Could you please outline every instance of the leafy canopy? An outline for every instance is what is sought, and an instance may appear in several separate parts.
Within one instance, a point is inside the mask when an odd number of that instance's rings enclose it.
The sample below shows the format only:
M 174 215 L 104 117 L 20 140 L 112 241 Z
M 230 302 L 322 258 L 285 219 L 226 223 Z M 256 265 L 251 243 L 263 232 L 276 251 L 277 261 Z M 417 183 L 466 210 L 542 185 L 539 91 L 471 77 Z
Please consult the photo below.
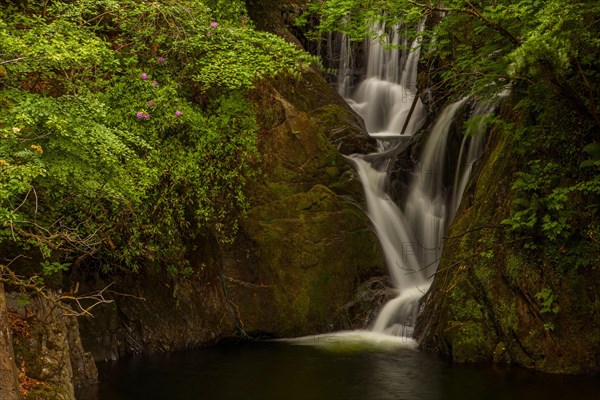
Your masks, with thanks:
M 0 208 L 0 236 L 4 260 L 37 249 L 46 265 L 92 266 L 104 269 L 126 268 L 134 271 L 145 265 L 155 265 L 173 272 L 190 272 L 188 256 L 194 249 L 194 237 L 211 234 L 221 241 L 230 240 L 236 233 L 238 221 L 247 209 L 246 185 L 257 175 L 256 120 L 244 92 L 262 79 L 280 74 L 297 75 L 315 59 L 278 37 L 254 30 L 242 1 L 151 1 L 76 0 L 41 2 L 0 2 Z

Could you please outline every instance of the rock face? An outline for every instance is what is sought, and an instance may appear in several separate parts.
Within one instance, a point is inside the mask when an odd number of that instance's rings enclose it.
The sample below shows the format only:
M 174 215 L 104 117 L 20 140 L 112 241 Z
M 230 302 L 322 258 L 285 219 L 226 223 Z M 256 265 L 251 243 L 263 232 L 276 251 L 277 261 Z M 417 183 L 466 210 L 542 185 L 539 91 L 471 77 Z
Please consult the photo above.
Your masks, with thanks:
M 345 104 L 316 72 L 308 72 L 300 82 L 282 79 L 256 90 L 254 97 L 263 130 L 259 144 L 263 159 L 264 180 L 253 187 L 255 205 L 242 227 L 243 246 L 226 249 L 224 264 L 227 290 L 247 332 L 265 332 L 278 336 L 295 336 L 344 328 L 340 323 L 340 308 L 353 300 L 357 287 L 368 278 L 385 273 L 378 242 L 360 205 L 362 189 L 349 164 L 340 153 L 340 149 L 347 153 L 368 149 L 371 144 L 361 127 L 361 123 Z
M 236 334 L 228 317 L 220 283 L 212 274 L 200 274 L 184 279 L 176 279 L 163 272 L 147 270 L 137 275 L 118 276 L 112 287 L 118 294 L 113 294 L 114 303 L 97 307 L 94 311 L 94 318 L 80 319 L 80 330 L 84 348 L 92 353 L 96 361 L 116 360 L 125 355 L 180 350 L 209 345 L 221 339 Z M 96 289 L 106 286 L 102 280 L 89 277 Z
M 252 206 L 234 243 L 221 247 L 208 236 L 199 242 L 195 253 L 190 256 L 197 272 L 194 276 L 180 280 L 147 269 L 142 276 L 119 277 L 113 290 L 128 293 L 126 297 L 115 296 L 115 303 L 95 312 L 95 319 L 81 321 L 84 347 L 92 352 L 97 360 L 115 359 L 125 354 L 186 349 L 214 343 L 222 339 L 241 335 L 278 337 L 306 335 L 355 326 L 360 323 L 344 306 L 353 302 L 359 285 L 373 277 L 384 275 L 384 263 L 378 242 L 362 209 L 362 188 L 349 163 L 340 152 L 369 151 L 373 144 L 363 130 L 361 121 L 335 93 L 318 73 L 309 70 L 301 80 L 283 78 L 262 83 L 250 95 L 261 129 L 258 144 L 261 153 L 260 168 L 263 176 L 251 184 L 250 194 Z M 99 290 L 103 284 L 97 277 L 89 277 L 91 289 Z
M 327 100 L 328 86 L 314 73 L 309 73 L 301 85 L 278 81 L 270 89 L 257 91 L 257 104 L 270 104 L 269 111 L 279 113 L 278 118 L 272 118 L 260 143 L 264 159 L 265 180 L 253 189 L 256 199 L 260 199 L 243 225 L 243 234 L 251 245 L 245 250 L 252 261 L 248 263 L 235 251 L 236 258 L 228 256 L 226 262 L 226 272 L 232 276 L 231 294 L 238 307 L 247 329 L 251 331 L 265 330 L 280 336 L 300 335 L 340 328 L 335 322 L 340 308 L 352 300 L 357 287 L 361 282 L 374 275 L 383 274 L 378 242 L 369 228 L 369 222 L 358 203 L 362 195 L 362 190 L 350 167 L 333 144 L 348 152 L 358 151 L 357 143 L 369 144 L 358 128 L 359 123 L 343 103 Z M 309 100 L 311 93 L 316 101 Z
M 526 255 L 520 245 L 520 238 L 511 236 L 503 228 L 501 221 L 508 217 L 512 194 L 511 187 L 513 168 L 519 168 L 514 158 L 510 156 L 510 137 L 497 135 L 487 142 L 486 156 L 465 195 L 460 209 L 447 235 L 443 254 L 434 283 L 424 301 L 424 306 L 417 325 L 417 336 L 422 348 L 438 352 L 458 362 L 483 362 L 512 363 L 550 373 L 600 373 L 600 314 L 597 309 L 600 302 L 600 272 L 597 265 L 582 272 L 575 269 L 560 274 L 553 266 L 549 256 L 541 254 L 536 258 Z M 553 308 L 560 303 L 560 309 Z
M 75 400 L 74 389 L 97 381 L 97 370 L 91 354 L 83 349 L 79 335 L 78 323 L 75 318 L 63 314 L 62 310 L 54 304 L 43 298 L 34 298 L 28 305 L 21 305 L 18 299 L 18 295 L 8 294 L 7 299 L 8 308 L 12 316 L 11 323 L 16 360 L 20 373 L 24 378 L 21 383 L 24 390 L 29 398 L 36 399 Z

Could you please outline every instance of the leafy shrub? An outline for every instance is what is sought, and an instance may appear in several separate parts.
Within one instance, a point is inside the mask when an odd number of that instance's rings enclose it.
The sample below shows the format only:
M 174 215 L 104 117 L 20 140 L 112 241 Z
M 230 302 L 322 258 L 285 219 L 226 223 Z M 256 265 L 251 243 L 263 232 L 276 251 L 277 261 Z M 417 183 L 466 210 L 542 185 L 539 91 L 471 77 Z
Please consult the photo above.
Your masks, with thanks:
M 152 1 L 79 0 L 65 1 L 8 3 L 0 9 L 0 228 L 0 241 L 28 250 L 31 245 L 40 250 L 48 268 L 57 265 L 91 265 L 105 269 L 126 268 L 132 271 L 153 263 L 170 271 L 190 272 L 187 257 L 199 235 L 213 235 L 220 241 L 231 241 L 248 206 L 244 188 L 257 173 L 256 122 L 244 92 L 262 79 L 284 73 L 296 76 L 315 59 L 276 36 L 254 30 L 241 1 Z

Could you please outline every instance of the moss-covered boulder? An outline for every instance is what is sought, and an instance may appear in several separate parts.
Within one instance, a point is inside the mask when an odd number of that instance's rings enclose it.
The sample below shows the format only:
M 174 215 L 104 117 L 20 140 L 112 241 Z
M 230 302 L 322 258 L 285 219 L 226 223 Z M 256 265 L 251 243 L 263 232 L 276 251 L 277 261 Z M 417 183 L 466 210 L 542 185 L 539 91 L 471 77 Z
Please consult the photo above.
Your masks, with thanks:
M 343 306 L 353 299 L 358 285 L 368 277 L 381 273 L 381 260 L 378 255 L 379 246 L 368 226 L 368 221 L 359 207 L 339 196 L 323 185 L 316 185 L 308 191 L 288 196 L 268 204 L 254 208 L 244 226 L 244 230 L 253 244 L 253 263 L 227 271 L 237 275 L 228 280 L 229 292 L 239 311 L 240 318 L 248 332 L 265 332 L 277 336 L 296 336 L 344 328 L 338 325 Z
M 281 79 L 267 83 L 257 89 L 253 95 L 262 130 L 259 142 L 262 158 L 263 179 L 253 184 L 253 206 L 244 222 L 237 242 L 226 250 L 224 262 L 227 290 L 245 330 L 277 336 L 295 336 L 348 327 L 339 321 L 346 320 L 340 316 L 345 305 L 353 301 L 358 286 L 371 277 L 384 274 L 384 265 L 378 242 L 362 209 L 362 188 L 349 163 L 339 152 L 345 142 L 342 136 L 357 138 L 346 149 L 361 141 L 369 147 L 369 142 L 356 117 L 315 71 L 306 73 L 300 82 L 289 79 Z
M 514 237 L 501 222 L 509 216 L 513 193 L 511 188 L 513 172 L 519 166 L 511 152 L 511 138 L 505 135 L 493 135 L 487 144 L 486 153 L 478 172 L 464 197 L 461 207 L 449 230 L 442 257 L 434 282 L 424 301 L 424 310 L 419 317 L 416 331 L 421 348 L 436 351 L 458 362 L 491 362 L 516 364 L 550 373 L 598 373 L 600 369 L 600 324 L 600 274 L 599 265 L 581 270 L 559 271 L 553 265 L 552 254 L 524 250 L 523 243 L 532 238 Z

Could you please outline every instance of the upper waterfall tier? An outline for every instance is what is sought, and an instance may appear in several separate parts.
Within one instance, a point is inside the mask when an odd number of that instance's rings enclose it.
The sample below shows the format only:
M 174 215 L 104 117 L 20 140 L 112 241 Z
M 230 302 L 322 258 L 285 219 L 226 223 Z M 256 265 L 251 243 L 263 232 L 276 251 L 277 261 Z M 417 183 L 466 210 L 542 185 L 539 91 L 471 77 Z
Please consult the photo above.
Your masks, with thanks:
M 367 41 L 365 45 L 367 52 L 367 63 L 366 78 L 361 81 L 353 93 L 350 87 L 350 78 L 352 71 L 352 51 L 350 41 L 344 36 L 341 41 L 340 59 L 338 81 L 338 92 L 345 97 L 354 110 L 363 118 L 368 132 L 372 134 L 399 135 L 404 130 L 404 134 L 411 135 L 420 129 L 425 119 L 425 112 L 424 107 L 420 99 L 414 99 L 417 94 L 416 86 L 417 67 L 420 50 L 419 41 L 415 40 L 408 50 L 406 46 L 406 40 L 398 31 L 399 27 L 395 26 L 386 34 L 385 25 L 373 26 L 379 37 Z M 409 115 L 413 100 L 417 102 L 411 115 L 408 125 L 404 127 L 405 122 Z

